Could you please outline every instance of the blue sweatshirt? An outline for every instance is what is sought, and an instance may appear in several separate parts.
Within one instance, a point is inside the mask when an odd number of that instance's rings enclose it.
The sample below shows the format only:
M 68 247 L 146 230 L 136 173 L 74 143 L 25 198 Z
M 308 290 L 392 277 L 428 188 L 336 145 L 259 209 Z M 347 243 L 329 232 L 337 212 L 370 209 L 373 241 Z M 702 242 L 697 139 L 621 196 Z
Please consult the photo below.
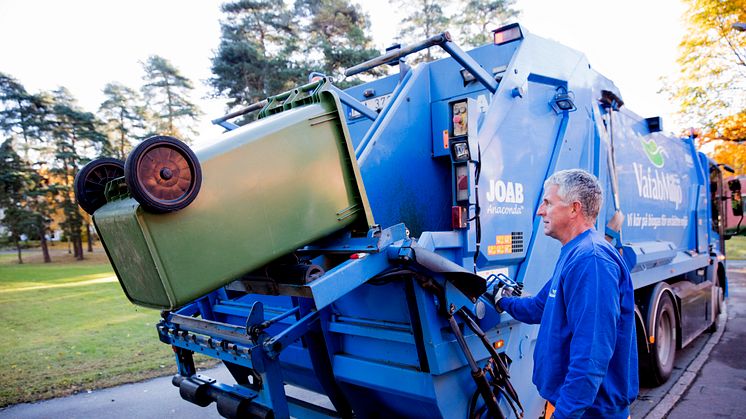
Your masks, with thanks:
M 638 380 L 633 288 L 629 272 L 618 251 L 593 229 L 589 229 L 563 246 L 553 276 L 535 297 L 503 298 L 499 306 L 520 322 L 540 325 L 534 356 L 533 382 L 537 387 L 540 395 L 555 406 L 554 418 L 628 418 L 629 406 L 638 395 Z

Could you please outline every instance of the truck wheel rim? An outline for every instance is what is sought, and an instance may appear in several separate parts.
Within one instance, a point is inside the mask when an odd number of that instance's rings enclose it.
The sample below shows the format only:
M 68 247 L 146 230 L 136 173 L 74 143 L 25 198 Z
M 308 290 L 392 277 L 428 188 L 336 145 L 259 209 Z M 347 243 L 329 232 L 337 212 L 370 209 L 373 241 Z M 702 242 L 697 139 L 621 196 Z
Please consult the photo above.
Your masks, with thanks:
M 660 365 L 667 365 L 670 355 L 672 342 L 671 321 L 669 313 L 664 311 L 661 316 L 658 322 L 656 342 L 658 346 L 657 352 Z

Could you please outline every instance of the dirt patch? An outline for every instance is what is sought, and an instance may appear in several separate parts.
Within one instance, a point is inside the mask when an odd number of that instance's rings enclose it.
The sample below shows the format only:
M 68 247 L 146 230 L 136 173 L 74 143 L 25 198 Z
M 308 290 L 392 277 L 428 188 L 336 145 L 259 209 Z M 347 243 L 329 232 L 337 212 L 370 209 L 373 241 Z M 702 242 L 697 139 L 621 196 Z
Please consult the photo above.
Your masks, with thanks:
M 88 252 L 86 247 L 84 247 L 84 260 L 80 261 L 76 259 L 64 243 L 56 243 L 54 246 L 50 246 L 49 251 L 52 263 L 68 264 L 69 263 L 93 263 L 98 264 L 103 263 L 107 263 L 108 259 L 102 246 L 98 242 L 93 248 L 93 252 Z M 40 248 L 22 249 L 22 258 L 24 264 L 44 264 L 42 252 Z M 18 264 L 17 252 L 6 250 L 0 259 L 0 264 Z

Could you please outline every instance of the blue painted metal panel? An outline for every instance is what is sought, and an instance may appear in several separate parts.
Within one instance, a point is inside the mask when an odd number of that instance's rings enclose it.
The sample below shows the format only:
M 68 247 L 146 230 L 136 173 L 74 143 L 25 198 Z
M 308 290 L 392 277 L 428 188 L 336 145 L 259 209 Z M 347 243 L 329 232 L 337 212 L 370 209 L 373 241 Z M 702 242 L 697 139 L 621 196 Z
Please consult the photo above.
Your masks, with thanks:
M 368 83 L 346 89 L 345 92 L 361 102 L 378 100 L 379 104 L 385 102 L 384 98 L 392 93 L 396 87 L 399 81 L 399 75 L 392 75 L 387 77 Z M 361 115 L 356 113 L 353 109 L 346 105 L 344 112 L 347 119 L 353 147 L 357 149 L 360 143 L 374 122 Z M 363 94 L 366 90 L 370 91 L 371 96 L 367 97 Z
M 376 222 L 386 227 L 403 222 L 415 237 L 426 231 L 451 230 L 450 164 L 431 159 L 432 141 L 428 114 L 423 115 L 422 110 L 428 110 L 430 103 L 429 82 L 429 72 L 417 67 L 399 94 L 394 98 L 380 118 L 380 123 L 367 144 L 358 154 L 358 163 Z
M 673 243 L 676 249 L 683 250 L 695 249 L 692 240 L 692 232 L 698 223 L 698 215 L 693 212 L 692 199 L 698 197 L 702 182 L 697 173 L 689 144 L 677 138 L 666 137 L 660 133 L 647 134 L 647 126 L 635 115 L 628 111 L 622 111 L 616 115 L 620 117 L 615 121 L 622 132 L 616 143 L 617 164 L 621 202 L 635 204 L 624 209 L 626 217 L 623 229 L 624 241 L 634 243 L 656 239 Z

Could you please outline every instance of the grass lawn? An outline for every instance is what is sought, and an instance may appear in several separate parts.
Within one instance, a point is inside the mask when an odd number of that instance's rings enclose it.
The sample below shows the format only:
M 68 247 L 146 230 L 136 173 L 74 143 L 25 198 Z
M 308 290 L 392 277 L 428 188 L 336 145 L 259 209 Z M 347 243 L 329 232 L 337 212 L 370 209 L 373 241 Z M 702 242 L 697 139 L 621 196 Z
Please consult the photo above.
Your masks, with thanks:
M 742 233 L 741 235 L 732 237 L 726 241 L 726 254 L 728 259 L 746 260 L 746 236 Z
M 155 325 L 159 319 L 159 311 L 134 306 L 127 300 L 102 251 L 98 250 L 85 262 L 72 262 L 64 254 L 53 256 L 53 264 L 33 263 L 41 258 L 23 256 L 24 260 L 32 263 L 17 264 L 16 255 L 0 254 L 0 321 L 3 325 L 4 335 L 0 343 L 0 356 L 3 361 L 0 370 L 0 406 L 43 399 L 175 373 L 175 365 L 171 349 L 158 340 Z M 213 365 L 213 361 L 196 357 L 196 361 L 203 366 Z

